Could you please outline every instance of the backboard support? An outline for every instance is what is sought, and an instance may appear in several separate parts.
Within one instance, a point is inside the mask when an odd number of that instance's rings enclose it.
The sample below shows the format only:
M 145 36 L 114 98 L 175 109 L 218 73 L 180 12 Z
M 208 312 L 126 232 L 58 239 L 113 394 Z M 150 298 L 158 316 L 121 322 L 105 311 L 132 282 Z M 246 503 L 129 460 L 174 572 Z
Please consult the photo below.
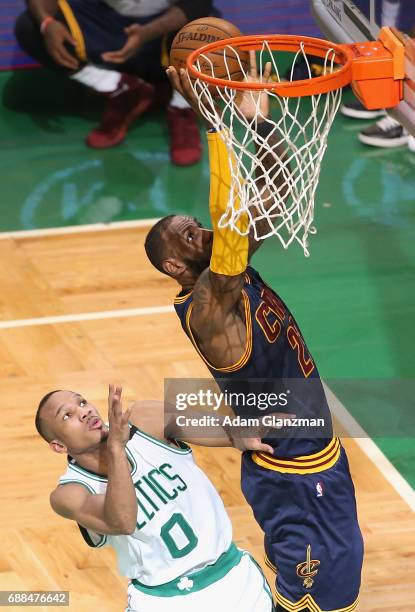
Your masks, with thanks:
M 312 12 L 317 23 L 327 38 L 337 43 L 349 43 L 376 40 L 379 36 L 381 25 L 379 21 L 382 5 L 382 0 L 366 0 L 364 13 L 352 0 L 311 0 Z M 403 90 L 403 99 L 396 107 L 386 110 L 389 114 L 401 123 L 415 137 L 415 40 L 406 34 L 394 28 L 393 30 L 404 46 L 405 50 L 404 64 L 405 68 L 405 78 Z

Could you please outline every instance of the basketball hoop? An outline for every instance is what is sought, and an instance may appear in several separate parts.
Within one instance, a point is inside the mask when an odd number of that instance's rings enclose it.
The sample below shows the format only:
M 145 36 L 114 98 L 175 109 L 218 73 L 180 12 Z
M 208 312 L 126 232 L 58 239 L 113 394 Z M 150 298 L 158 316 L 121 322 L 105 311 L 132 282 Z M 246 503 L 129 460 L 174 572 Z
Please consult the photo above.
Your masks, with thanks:
M 342 88 L 351 83 L 358 96 L 369 109 L 396 106 L 402 97 L 403 61 L 398 40 L 388 28 L 384 28 L 379 41 L 342 45 L 315 38 L 283 35 L 243 36 L 214 42 L 193 51 L 186 60 L 193 90 L 197 97 L 200 110 L 206 120 L 220 132 L 228 150 L 231 175 L 231 189 L 227 209 L 219 221 L 220 227 L 230 227 L 241 234 L 251 232 L 258 241 L 275 234 L 285 249 L 296 240 L 302 247 L 308 257 L 308 235 L 317 232 L 313 224 L 315 195 L 322 161 L 330 129 L 340 104 Z M 250 81 L 244 63 L 238 60 L 238 52 L 256 51 L 259 77 L 257 82 Z M 238 101 L 242 93 L 251 96 L 252 103 L 256 105 L 256 114 L 252 120 L 247 120 L 238 110 Z M 262 115 L 259 103 L 261 92 L 267 92 L 272 110 L 270 117 Z M 288 53 L 292 55 L 288 82 L 281 78 L 281 58 Z M 299 59 L 304 62 L 309 78 L 302 80 L 293 80 L 294 69 Z M 313 77 L 311 65 L 315 57 L 323 59 L 322 76 Z M 261 81 L 265 62 L 271 62 L 274 81 Z M 243 80 L 232 80 L 231 75 L 235 73 L 235 63 L 239 63 L 239 73 Z M 249 224 L 237 223 L 242 214 L 248 216 Z M 221 78 L 215 76 L 216 57 L 220 66 Z M 232 57 L 232 71 L 226 64 Z M 228 76 L 223 79 L 224 65 Z M 284 155 L 277 155 L 278 150 L 284 150 Z

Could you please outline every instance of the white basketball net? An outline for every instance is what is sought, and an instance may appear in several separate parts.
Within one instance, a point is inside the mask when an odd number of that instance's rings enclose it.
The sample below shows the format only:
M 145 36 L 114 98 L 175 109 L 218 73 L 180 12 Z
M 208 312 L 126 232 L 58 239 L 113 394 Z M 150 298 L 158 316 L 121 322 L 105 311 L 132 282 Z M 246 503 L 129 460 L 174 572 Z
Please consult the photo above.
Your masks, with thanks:
M 275 234 L 286 249 L 295 240 L 303 247 L 304 255 L 309 256 L 307 235 L 317 233 L 313 223 L 315 194 L 318 183 L 321 163 L 327 144 L 327 138 L 341 100 L 341 89 L 326 93 L 305 97 L 282 97 L 268 90 L 271 113 L 269 119 L 261 113 L 259 91 L 245 90 L 256 106 L 254 118 L 248 120 L 237 110 L 241 92 L 231 87 L 215 87 L 199 78 L 191 82 L 202 113 L 206 120 L 219 131 L 228 149 L 231 174 L 231 190 L 226 212 L 221 216 L 219 227 L 230 227 L 241 234 L 251 232 L 258 241 Z M 282 81 L 276 58 L 266 39 L 257 55 L 258 74 L 262 75 L 266 61 L 272 61 L 273 80 Z M 303 57 L 310 79 L 313 73 L 302 42 L 292 62 L 290 80 L 293 80 L 294 68 L 299 59 Z M 335 69 L 335 52 L 328 48 L 322 68 L 322 74 L 328 74 Z M 245 80 L 249 80 L 235 50 L 228 46 L 223 48 L 223 59 L 230 79 L 227 57 L 237 58 Z M 203 73 L 202 65 L 210 64 L 211 76 L 215 76 L 213 64 L 208 56 L 201 54 L 193 67 Z M 248 226 L 242 230 L 237 225 L 239 217 L 246 213 L 249 219 Z M 258 125 L 262 121 L 267 125 L 267 135 L 261 136 L 258 132 Z M 219 93 L 213 98 L 212 93 L 213 89 Z

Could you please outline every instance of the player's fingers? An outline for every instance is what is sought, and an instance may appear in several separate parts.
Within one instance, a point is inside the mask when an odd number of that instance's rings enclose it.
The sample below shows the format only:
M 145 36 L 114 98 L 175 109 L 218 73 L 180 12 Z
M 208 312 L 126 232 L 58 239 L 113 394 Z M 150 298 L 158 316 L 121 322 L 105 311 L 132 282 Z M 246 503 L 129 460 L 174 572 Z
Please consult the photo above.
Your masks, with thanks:
M 67 30 L 66 30 L 62 32 L 62 36 L 64 40 L 70 43 L 71 45 L 76 46 L 76 42 L 74 38 L 72 37 L 71 33 Z
M 288 419 L 290 420 L 296 417 L 296 415 L 295 414 L 283 413 L 272 413 L 270 416 L 272 417 L 273 421 L 268 427 L 268 429 L 282 429 L 284 426 L 285 421 Z
M 265 65 L 263 73 L 263 78 L 262 80 L 267 83 L 269 81 L 271 74 L 272 68 L 272 64 L 271 62 L 267 62 Z
M 109 420 L 111 420 L 113 413 L 113 405 L 114 389 L 114 385 L 110 383 L 108 387 L 108 416 Z
M 169 66 L 166 71 L 166 73 L 168 77 L 173 88 L 177 90 L 182 96 L 183 94 L 183 90 L 180 78 L 175 67 L 173 66 Z
M 188 71 L 182 68 L 180 71 L 180 74 L 184 96 L 189 100 L 194 101 L 195 97 L 191 83 L 190 75 L 189 75 Z
M 265 452 L 271 454 L 273 454 L 274 453 L 274 449 L 269 445 L 262 443 L 259 439 L 258 444 L 256 450 L 260 452 Z
M 106 52 L 101 55 L 102 59 L 107 62 L 116 63 L 123 63 L 125 60 L 122 50 L 119 51 L 107 52 Z
M 250 76 L 251 78 L 256 79 L 257 77 L 257 70 L 256 55 L 254 50 L 250 50 L 252 51 L 249 51 L 249 60 L 250 70 L 249 68 Z
M 79 67 L 79 63 L 63 46 L 61 50 L 60 48 L 55 54 L 55 58 L 58 63 L 63 66 L 70 69 L 75 70 Z
M 117 63 L 123 62 L 127 59 L 127 55 L 132 45 L 131 41 L 127 40 L 127 42 L 120 49 L 106 52 L 100 55 L 105 61 L 109 61 Z
M 127 41 L 123 48 L 120 51 L 125 57 L 127 59 L 138 49 L 138 45 L 139 41 L 136 37 L 130 37 Z
M 113 397 L 112 406 L 113 414 L 114 418 L 118 418 L 122 417 L 122 408 L 121 397 L 117 390 L 114 393 Z
M 129 422 L 131 414 L 131 407 L 127 409 L 126 409 L 122 416 L 123 422 L 125 424 Z
M 138 33 L 140 29 L 140 26 L 137 24 L 131 24 L 131 25 L 124 28 L 124 32 L 128 35 L 135 34 L 133 33 Z
M 270 445 L 263 443 L 259 437 L 252 437 L 250 438 L 245 438 L 242 440 L 242 444 L 239 448 L 241 449 L 255 451 L 265 452 L 273 454 L 273 449 Z
M 114 402 L 116 402 L 119 406 L 121 403 L 122 388 L 121 385 L 115 385 L 114 388 Z

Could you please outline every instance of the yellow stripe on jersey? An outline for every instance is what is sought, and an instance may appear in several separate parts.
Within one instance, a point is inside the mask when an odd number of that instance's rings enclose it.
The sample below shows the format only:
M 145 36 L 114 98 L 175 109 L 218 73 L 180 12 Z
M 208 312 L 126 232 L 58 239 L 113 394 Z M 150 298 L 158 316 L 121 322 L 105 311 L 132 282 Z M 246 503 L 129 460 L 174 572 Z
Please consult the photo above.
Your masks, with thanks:
M 288 459 L 281 459 L 267 453 L 259 452 L 252 452 L 251 457 L 254 462 L 264 468 L 282 473 L 302 474 L 319 473 L 333 467 L 340 457 L 341 449 L 340 440 L 336 437 L 321 451 L 310 455 L 295 457 Z
M 313 597 L 309 594 L 304 595 L 300 600 L 295 603 L 291 602 L 276 591 L 276 602 L 290 612 L 301 612 L 306 606 L 312 612 L 352 612 L 357 609 L 358 603 L 358 598 L 350 605 L 343 608 L 339 609 L 324 610 L 318 606 Z
M 193 290 L 192 290 L 183 295 L 181 297 L 179 293 L 174 299 L 174 304 L 181 304 L 185 302 L 190 297 L 193 292 Z
M 248 255 L 249 239 L 247 235 L 242 236 L 236 231 L 229 228 L 219 228 L 218 224 L 220 219 L 226 210 L 230 194 L 231 184 L 231 175 L 228 150 L 220 134 L 216 132 L 208 132 L 207 136 L 208 140 L 210 175 L 210 194 L 209 201 L 210 213 L 214 233 L 210 269 L 215 273 L 230 276 L 241 274 L 246 268 L 248 261 Z M 245 212 L 239 219 L 236 225 L 243 232 L 247 231 L 248 217 Z M 234 211 L 239 209 L 239 197 L 233 205 Z
M 72 9 L 66 0 L 58 0 L 58 4 L 59 8 L 64 16 L 70 31 L 76 43 L 75 48 L 75 52 L 78 58 L 82 62 L 87 62 L 87 57 L 85 43 L 83 35 L 80 27 L 72 10 Z

